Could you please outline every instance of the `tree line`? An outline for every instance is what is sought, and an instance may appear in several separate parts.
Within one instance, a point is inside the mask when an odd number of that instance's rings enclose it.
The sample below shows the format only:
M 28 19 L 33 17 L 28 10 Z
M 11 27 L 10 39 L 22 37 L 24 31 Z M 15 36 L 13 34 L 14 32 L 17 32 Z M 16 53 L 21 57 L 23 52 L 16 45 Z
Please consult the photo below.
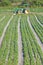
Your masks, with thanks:
M 12 5 L 10 4 L 20 2 L 23 3 L 28 3 L 31 7 L 31 5 L 34 6 L 34 5 L 43 6 L 43 0 L 0 0 L 0 5 L 4 6 L 5 5 Z

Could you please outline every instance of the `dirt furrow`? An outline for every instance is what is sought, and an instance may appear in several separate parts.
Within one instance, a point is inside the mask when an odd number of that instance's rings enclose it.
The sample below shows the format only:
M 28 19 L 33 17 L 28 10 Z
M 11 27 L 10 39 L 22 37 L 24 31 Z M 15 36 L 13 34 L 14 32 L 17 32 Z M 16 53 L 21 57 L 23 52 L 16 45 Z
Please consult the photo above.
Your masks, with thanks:
M 41 26 L 43 27 L 43 26 L 38 19 L 36 15 L 34 15 L 37 21 L 40 25 Z
M 22 42 L 20 29 L 20 23 L 21 15 L 18 20 L 18 65 L 23 65 L 23 57 L 22 46 Z
M 5 35 L 7 29 L 13 17 L 13 15 L 12 15 L 7 24 L 4 29 L 1 37 L 0 38 L 0 48 L 2 43 L 2 42 Z
M 37 42 L 41 48 L 43 52 L 43 45 L 40 40 L 38 36 L 34 30 L 30 22 L 29 17 L 29 15 L 27 18 L 29 25 L 31 29 L 34 34 L 37 41 Z

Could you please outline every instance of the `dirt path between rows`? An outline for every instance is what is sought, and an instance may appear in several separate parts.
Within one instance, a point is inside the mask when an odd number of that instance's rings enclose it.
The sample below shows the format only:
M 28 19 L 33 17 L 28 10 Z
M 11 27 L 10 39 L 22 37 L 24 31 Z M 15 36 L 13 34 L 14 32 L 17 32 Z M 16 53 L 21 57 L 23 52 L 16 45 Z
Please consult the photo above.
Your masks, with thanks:
M 23 57 L 22 46 L 22 42 L 20 29 L 20 23 L 21 15 L 18 20 L 18 65 L 23 65 Z
M 6 16 L 5 16 L 1 18 L 0 22 L 4 20 Z
M 43 26 L 38 19 L 36 15 L 34 15 L 37 21 L 40 25 L 41 26 L 43 27 Z
M 1 37 L 0 38 L 0 47 L 1 47 L 3 39 L 5 35 L 7 29 L 10 23 L 13 18 L 13 15 L 12 15 L 7 24 L 4 29 Z
M 31 29 L 34 34 L 37 41 L 43 52 L 43 45 L 40 40 L 38 36 L 34 30 L 30 22 L 29 17 L 28 15 L 27 20 Z

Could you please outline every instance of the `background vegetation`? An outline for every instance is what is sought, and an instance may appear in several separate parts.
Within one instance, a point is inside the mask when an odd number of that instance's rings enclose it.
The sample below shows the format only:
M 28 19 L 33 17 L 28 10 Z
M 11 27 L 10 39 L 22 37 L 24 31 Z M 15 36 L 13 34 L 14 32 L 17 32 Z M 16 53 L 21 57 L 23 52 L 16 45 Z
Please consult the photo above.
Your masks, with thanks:
M 4 6 L 7 5 L 5 6 L 9 5 L 18 5 L 26 3 L 30 5 L 28 6 L 34 6 L 38 5 L 39 6 L 43 6 L 43 0 L 0 0 L 0 6 Z M 17 4 L 15 4 L 15 3 L 16 3 Z

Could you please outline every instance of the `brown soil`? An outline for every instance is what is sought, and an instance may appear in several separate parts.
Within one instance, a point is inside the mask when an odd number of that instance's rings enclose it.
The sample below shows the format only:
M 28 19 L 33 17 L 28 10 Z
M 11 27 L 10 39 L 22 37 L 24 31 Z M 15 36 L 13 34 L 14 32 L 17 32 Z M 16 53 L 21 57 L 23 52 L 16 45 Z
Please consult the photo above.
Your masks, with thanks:
M 23 65 L 23 57 L 22 46 L 22 42 L 20 29 L 20 21 L 21 17 L 20 15 L 18 22 L 18 65 Z

